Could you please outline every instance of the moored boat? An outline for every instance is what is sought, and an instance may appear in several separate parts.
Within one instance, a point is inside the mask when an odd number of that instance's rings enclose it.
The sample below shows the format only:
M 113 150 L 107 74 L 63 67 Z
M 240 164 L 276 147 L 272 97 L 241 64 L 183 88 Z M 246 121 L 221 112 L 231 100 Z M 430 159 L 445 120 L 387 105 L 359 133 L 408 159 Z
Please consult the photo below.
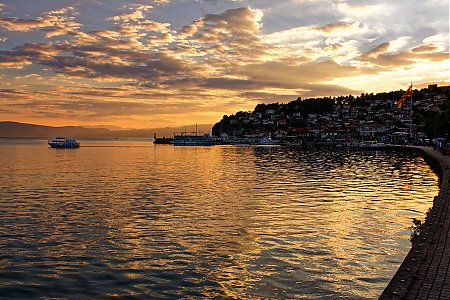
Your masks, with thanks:
M 173 138 L 162 137 L 160 138 L 155 138 L 153 141 L 154 144 L 171 144 L 173 140 Z
M 219 140 L 209 134 L 197 135 L 195 135 L 182 133 L 180 134 L 175 134 L 174 137 L 171 142 L 174 146 L 210 146 L 219 144 Z
M 55 139 L 51 140 L 48 141 L 48 145 L 52 148 L 79 148 L 80 144 L 79 142 L 78 142 L 74 139 L 69 139 L 65 137 L 56 137 Z
M 279 140 L 275 140 L 269 137 L 259 137 L 261 138 L 256 138 L 252 140 L 250 144 L 253 145 L 262 145 L 260 146 L 267 145 L 281 145 L 281 141 Z

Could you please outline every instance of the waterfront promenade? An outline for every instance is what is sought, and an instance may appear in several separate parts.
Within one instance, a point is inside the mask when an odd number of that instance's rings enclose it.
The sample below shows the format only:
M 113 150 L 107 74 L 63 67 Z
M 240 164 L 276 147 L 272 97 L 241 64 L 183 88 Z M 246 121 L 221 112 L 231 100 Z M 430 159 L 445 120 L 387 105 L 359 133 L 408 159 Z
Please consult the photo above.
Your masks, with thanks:
M 379 299 L 421 299 L 425 300 L 442 299 L 450 299 L 450 185 L 450 157 L 447 155 L 443 155 L 436 150 L 426 147 L 406 147 L 410 149 L 422 151 L 426 159 L 433 167 L 437 168 L 440 179 L 440 191 L 438 196 L 434 200 L 433 206 L 419 235 L 405 259 L 395 275 Z

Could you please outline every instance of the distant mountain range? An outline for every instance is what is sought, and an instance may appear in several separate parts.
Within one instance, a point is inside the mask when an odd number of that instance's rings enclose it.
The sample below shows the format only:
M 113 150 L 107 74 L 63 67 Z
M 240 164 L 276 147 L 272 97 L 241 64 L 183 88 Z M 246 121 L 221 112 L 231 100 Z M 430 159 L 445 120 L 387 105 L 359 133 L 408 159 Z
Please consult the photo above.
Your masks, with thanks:
M 75 138 L 123 138 L 127 137 L 136 138 L 153 138 L 155 132 L 158 137 L 172 137 L 175 132 L 195 131 L 195 125 L 192 125 L 180 127 L 171 127 L 147 129 L 130 129 L 112 130 L 107 128 L 103 128 L 75 126 L 70 126 L 56 127 L 14 122 L 7 121 L 5 122 L 0 122 L 0 137 L 20 137 L 43 138 L 52 138 L 58 136 L 63 136 Z M 197 127 L 199 133 L 210 132 L 211 130 L 212 124 L 199 124 Z

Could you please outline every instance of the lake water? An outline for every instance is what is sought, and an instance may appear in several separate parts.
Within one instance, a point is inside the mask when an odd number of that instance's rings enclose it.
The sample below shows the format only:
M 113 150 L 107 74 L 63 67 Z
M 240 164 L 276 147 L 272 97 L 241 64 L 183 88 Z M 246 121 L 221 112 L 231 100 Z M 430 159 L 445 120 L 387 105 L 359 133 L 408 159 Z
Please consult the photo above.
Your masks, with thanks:
M 374 151 L 304 150 L 279 147 L 244 147 L 224 146 L 202 147 L 175 147 L 168 145 L 154 145 L 148 141 L 135 141 L 82 140 L 80 149 L 50 149 L 43 140 L 3 140 L 0 144 L 0 298 L 69 298 L 74 299 L 120 297 L 150 299 L 207 298 L 344 299 L 376 299 L 388 283 L 411 246 L 408 239 L 413 216 L 423 218 L 438 190 L 438 179 L 421 157 L 410 153 Z

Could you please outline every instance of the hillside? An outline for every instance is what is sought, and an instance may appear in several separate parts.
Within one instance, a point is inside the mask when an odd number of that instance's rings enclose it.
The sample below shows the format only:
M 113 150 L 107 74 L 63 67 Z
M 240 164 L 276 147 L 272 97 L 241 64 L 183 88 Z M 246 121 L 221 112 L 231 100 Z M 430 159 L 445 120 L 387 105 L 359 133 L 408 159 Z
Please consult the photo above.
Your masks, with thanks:
M 449 98 L 450 86 L 430 85 L 426 88 L 413 90 L 411 95 L 405 97 L 405 90 L 377 93 L 332 97 L 301 99 L 300 97 L 287 103 L 258 104 L 253 111 L 241 111 L 231 115 L 224 115 L 222 119 L 213 126 L 212 133 L 216 136 L 226 135 L 234 137 L 242 137 L 254 135 L 262 135 L 274 137 L 278 139 L 326 140 L 371 139 L 377 138 L 386 139 L 396 135 L 411 136 L 411 131 L 414 131 L 414 138 L 421 139 L 427 137 L 450 136 L 450 102 Z M 399 98 L 404 98 L 400 105 Z
M 99 128 L 76 126 L 70 126 L 56 127 L 31 124 L 7 121 L 3 122 L 0 122 L 0 137 L 21 137 L 44 138 L 51 138 L 57 136 L 65 136 L 75 138 L 112 138 L 116 137 L 123 138 L 127 137 L 134 138 L 152 138 L 155 132 L 160 137 L 164 136 L 171 137 L 176 132 L 181 132 L 185 130 L 185 127 L 171 127 L 147 129 L 112 130 L 104 128 Z M 198 126 L 198 132 L 210 132 L 212 124 L 202 124 Z M 188 131 L 191 131 L 195 126 L 190 125 L 186 127 Z

